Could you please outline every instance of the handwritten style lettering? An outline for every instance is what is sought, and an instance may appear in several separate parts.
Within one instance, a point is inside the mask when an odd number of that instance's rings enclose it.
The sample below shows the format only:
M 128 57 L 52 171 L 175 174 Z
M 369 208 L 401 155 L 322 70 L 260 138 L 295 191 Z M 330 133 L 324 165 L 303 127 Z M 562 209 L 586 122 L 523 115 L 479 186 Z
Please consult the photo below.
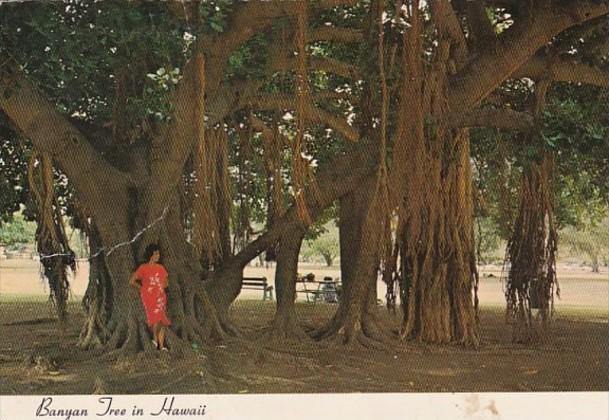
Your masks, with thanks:
M 53 401 L 53 397 L 44 397 L 41 403 L 38 407 L 36 411 L 36 417 L 59 417 L 65 420 L 69 420 L 73 417 L 85 417 L 89 415 L 87 409 L 71 408 L 56 408 L 52 407 Z
M 122 409 L 113 408 L 112 406 L 113 398 L 111 397 L 103 397 L 98 399 L 99 403 L 107 405 L 106 406 L 106 408 L 104 412 L 100 414 L 97 414 L 97 416 L 125 416 L 126 414 L 126 409 L 122 408 Z
M 175 397 L 171 397 L 171 399 L 165 397 L 163 404 L 160 410 L 155 413 L 151 413 L 152 416 L 159 416 L 163 414 L 167 416 L 204 416 L 206 413 L 206 405 L 200 405 L 196 408 L 174 408 Z

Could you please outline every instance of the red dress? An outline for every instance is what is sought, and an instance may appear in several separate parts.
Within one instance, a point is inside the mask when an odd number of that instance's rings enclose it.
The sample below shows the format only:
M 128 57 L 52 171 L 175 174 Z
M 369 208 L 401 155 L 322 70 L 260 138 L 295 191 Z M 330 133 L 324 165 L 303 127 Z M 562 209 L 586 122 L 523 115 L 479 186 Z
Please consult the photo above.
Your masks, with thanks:
M 140 289 L 140 294 L 146 313 L 148 325 L 151 327 L 158 323 L 167 326 L 171 324 L 170 320 L 166 317 L 166 309 L 167 297 L 163 286 L 168 276 L 167 272 L 163 266 L 159 264 L 143 264 L 138 267 L 135 273 L 138 278 L 142 280 L 142 285 Z

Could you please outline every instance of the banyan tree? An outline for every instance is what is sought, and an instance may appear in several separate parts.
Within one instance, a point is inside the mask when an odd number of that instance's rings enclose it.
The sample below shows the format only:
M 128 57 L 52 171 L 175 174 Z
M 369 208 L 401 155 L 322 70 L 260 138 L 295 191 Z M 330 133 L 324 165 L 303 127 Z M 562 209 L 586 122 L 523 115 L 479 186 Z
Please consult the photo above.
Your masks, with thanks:
M 26 139 L 69 180 L 91 244 L 91 282 L 87 295 L 88 314 L 80 343 L 125 353 L 152 349 L 137 294 L 126 281 L 148 242 L 160 242 L 170 277 L 169 313 L 173 323 L 168 339 L 172 349 L 188 349 L 190 342 L 204 342 L 240 333 L 226 315 L 240 292 L 244 266 L 264 251 L 276 250 L 277 313 L 271 327 L 275 337 L 303 337 L 369 345 L 392 339 L 392 334 L 376 315 L 376 279 L 379 268 L 393 270 L 402 287 L 404 313 L 398 336 L 433 343 L 459 343 L 475 346 L 480 340 L 474 291 L 477 279 L 473 234 L 472 181 L 469 128 L 483 126 L 526 131 L 534 125 L 532 114 L 508 108 L 492 94 L 509 78 L 538 76 L 607 85 L 607 75 L 588 65 L 543 55 L 544 48 L 563 32 L 608 17 L 609 3 L 596 1 L 513 1 L 321 0 L 313 1 L 258 1 L 89 3 L 1 4 L 3 44 L 0 55 L 0 107 L 16 138 Z M 325 209 L 339 202 L 343 298 L 329 323 L 306 333 L 295 320 L 294 295 L 299 248 L 306 231 Z M 252 193 L 264 198 L 265 228 L 255 233 L 249 222 L 255 215 Z M 17 27 L 24 21 L 40 30 L 31 33 Z

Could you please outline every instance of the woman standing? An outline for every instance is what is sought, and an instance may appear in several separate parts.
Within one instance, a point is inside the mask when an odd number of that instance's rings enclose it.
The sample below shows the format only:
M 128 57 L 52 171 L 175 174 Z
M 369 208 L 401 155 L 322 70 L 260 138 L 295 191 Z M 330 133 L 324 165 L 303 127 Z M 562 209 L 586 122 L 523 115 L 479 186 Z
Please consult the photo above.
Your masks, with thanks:
M 165 330 L 171 323 L 166 314 L 167 297 L 165 291 L 168 286 L 168 273 L 160 262 L 161 255 L 160 248 L 157 244 L 151 244 L 147 246 L 145 253 L 145 258 L 148 262 L 140 265 L 137 269 L 130 277 L 129 282 L 132 286 L 140 289 L 140 295 L 146 312 L 147 322 L 153 333 L 153 342 L 157 348 L 164 351 L 169 351 L 165 345 Z

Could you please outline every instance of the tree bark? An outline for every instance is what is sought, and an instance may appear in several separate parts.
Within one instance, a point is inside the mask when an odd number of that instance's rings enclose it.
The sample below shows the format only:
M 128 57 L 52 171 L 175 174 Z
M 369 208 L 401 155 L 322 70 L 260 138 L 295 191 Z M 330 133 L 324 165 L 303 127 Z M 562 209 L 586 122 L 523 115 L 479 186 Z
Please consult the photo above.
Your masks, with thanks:
M 408 300 L 406 321 L 402 328 L 401 336 L 432 343 L 443 343 L 456 342 L 467 345 L 478 346 L 479 340 L 472 290 L 477 277 L 473 236 L 473 215 L 471 189 L 471 174 L 469 164 L 469 146 L 467 133 L 460 133 L 453 138 L 450 147 L 456 151 L 452 159 L 434 158 L 426 162 L 427 172 L 417 185 L 411 185 L 408 197 L 414 208 L 407 218 L 404 249 L 405 263 L 402 267 L 408 270 L 401 275 L 406 282 Z
M 85 349 L 102 347 L 100 346 L 109 339 L 110 333 L 106 326 L 111 313 L 112 301 L 112 295 L 111 282 L 103 253 L 99 253 L 101 246 L 99 235 L 95 226 L 81 226 L 80 228 L 88 232 L 89 246 L 89 282 L 82 303 L 86 314 L 86 318 L 79 337 L 78 345 Z
M 299 254 L 305 232 L 303 229 L 291 232 L 290 235 L 284 235 L 279 244 L 279 252 L 277 256 L 277 262 L 275 276 L 275 282 L 277 302 L 277 309 L 272 324 L 271 336 L 278 338 L 292 338 L 303 339 L 307 337 L 303 329 L 296 324 L 295 313 L 296 285 Z
M 469 132 L 465 129 L 452 129 L 444 124 L 444 117 L 451 112 L 447 86 L 449 74 L 453 70 L 450 63 L 455 53 L 452 49 L 453 43 L 459 45 L 458 52 L 462 49 L 461 39 L 454 33 L 454 22 L 442 12 L 434 21 L 449 20 L 438 26 L 445 36 L 438 44 L 431 64 L 426 70 L 421 64 L 420 21 L 414 16 L 412 29 L 404 35 L 404 50 L 403 63 L 406 70 L 402 80 L 399 115 L 391 186 L 399 207 L 398 211 L 404 231 L 400 236 L 402 289 L 403 307 L 406 311 L 400 333 L 400 337 L 433 343 L 455 342 L 473 346 L 479 345 L 476 311 L 472 296 L 472 290 L 477 277 L 473 236 L 473 209 L 472 182 L 469 158 Z
M 175 190 L 195 140 L 192 103 L 200 96 L 193 88 L 202 70 L 194 59 L 184 67 L 183 80 L 173 93 L 171 102 L 176 112 L 171 123 L 156 132 L 147 154 L 147 168 L 141 171 L 123 172 L 94 149 L 83 132 L 79 130 L 36 90 L 17 67 L 3 57 L 0 72 L 0 107 L 10 119 L 40 150 L 48 152 L 73 184 L 99 230 L 99 242 L 105 247 L 104 256 L 112 299 L 111 314 L 105 325 L 108 335 L 107 348 L 132 351 L 152 349 L 139 296 L 126 282 L 145 243 L 153 240 L 161 242 L 170 276 L 169 302 L 174 334 L 168 337 L 170 345 L 178 347 L 183 340 L 202 340 L 210 336 L 222 337 L 231 327 L 226 315 L 229 306 L 239 293 L 244 265 L 291 230 L 302 227 L 292 207 L 270 230 L 236 256 L 225 259 L 223 266 L 204 280 L 180 222 Z M 414 200 L 409 193 L 418 190 L 425 195 L 410 216 L 407 237 L 411 245 L 404 257 L 412 262 L 412 280 L 406 334 L 436 342 L 447 341 L 476 342 L 470 293 L 472 279 L 469 206 L 468 141 L 466 132 L 456 131 L 436 139 L 441 150 L 456 150 L 446 156 L 436 153 L 429 159 L 424 145 L 416 154 L 418 174 L 429 179 L 409 180 L 401 196 Z M 533 24 L 512 32 L 500 49 L 482 54 L 453 76 L 448 92 L 440 100 L 448 102 L 450 110 L 474 107 L 553 37 L 566 28 L 609 12 L 609 5 L 575 1 L 571 11 L 542 8 L 536 19 L 550 24 Z M 220 123 L 239 101 L 247 101 L 258 89 L 242 90 L 223 82 L 226 65 L 232 52 L 259 30 L 269 27 L 277 17 L 294 13 L 294 8 L 283 2 L 247 2 L 236 6 L 229 20 L 230 29 L 220 35 L 200 38 L 196 43 L 194 55 L 206 52 L 206 75 L 209 103 L 209 124 Z M 364 217 L 359 224 L 357 249 L 351 252 L 354 263 L 345 279 L 345 297 L 331 323 L 317 333 L 318 338 L 341 334 L 349 342 L 374 335 L 369 322 L 374 316 L 376 269 L 378 265 L 378 220 Z M 327 173 L 319 195 L 307 203 L 312 214 L 321 211 L 337 198 L 361 186 L 358 214 L 374 213 L 378 202 L 373 194 L 376 178 L 366 148 L 359 148 L 366 158 L 339 157 Z M 359 137 L 342 119 L 333 123 L 349 138 Z M 317 110 L 312 116 L 317 120 L 337 120 L 331 115 Z M 324 0 L 317 7 L 330 7 L 352 1 Z M 397 142 L 395 150 L 411 150 L 410 145 Z M 287 267 L 293 264 L 293 250 L 286 258 Z M 423 114 L 414 119 L 423 131 Z M 409 173 L 396 171 L 399 180 Z M 412 138 L 407 135 L 399 135 L 404 142 Z M 420 226 L 430 227 L 426 233 Z
M 382 222 L 379 217 L 381 201 L 377 193 L 378 181 L 377 177 L 369 177 L 357 189 L 340 200 L 340 223 L 339 227 L 340 241 L 342 292 L 338 310 L 327 324 L 313 333 L 313 337 L 318 340 L 327 339 L 337 340 L 344 344 L 358 343 L 368 346 L 386 342 L 389 336 L 378 321 L 376 311 L 376 285 L 381 247 L 381 238 Z
M 508 313 L 514 318 L 513 340 L 519 342 L 528 342 L 536 339 L 538 335 L 531 312 L 531 308 L 538 308 L 543 327 L 551 315 L 555 288 L 557 285 L 556 270 L 557 231 L 554 221 L 554 196 L 553 192 L 554 158 L 552 152 L 545 150 L 545 146 L 540 140 L 540 120 L 546 104 L 546 96 L 551 83 L 548 79 L 536 83 L 532 105 L 532 110 L 538 122 L 538 126 L 524 135 L 529 147 L 537 147 L 541 153 L 540 157 L 529 162 L 523 170 L 519 209 L 512 233 L 508 242 L 508 256 L 511 264 L 507 280 L 506 293 Z

